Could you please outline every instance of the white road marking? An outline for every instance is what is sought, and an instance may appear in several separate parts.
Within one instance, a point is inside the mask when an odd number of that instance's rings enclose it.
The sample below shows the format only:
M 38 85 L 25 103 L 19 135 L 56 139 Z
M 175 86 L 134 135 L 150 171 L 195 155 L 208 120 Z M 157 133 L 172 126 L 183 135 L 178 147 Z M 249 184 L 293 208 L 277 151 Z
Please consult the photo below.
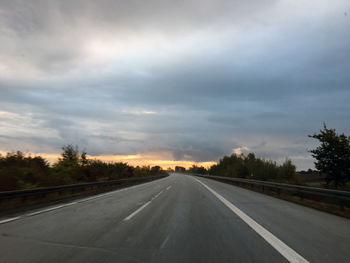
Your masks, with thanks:
M 129 220 L 141 211 L 147 206 L 155 199 L 161 194 L 163 193 L 163 190 L 162 190 L 149 201 L 147 202 L 142 206 L 135 211 L 123 220 L 123 221 L 127 221 Z
M 74 204 L 80 203 L 96 199 L 119 192 L 130 190 L 136 188 L 157 182 L 158 184 L 159 180 L 162 180 L 168 178 L 166 177 L 157 180 L 139 184 L 134 186 L 127 187 L 122 189 L 118 189 L 113 191 L 102 194 L 96 195 L 88 198 L 78 199 L 77 201 L 70 203 L 64 204 L 57 206 L 38 211 L 27 214 L 25 214 L 21 216 L 0 220 L 0 224 L 2 224 L 20 219 L 26 217 L 37 215 L 42 213 L 47 212 L 58 209 L 73 205 Z
M 113 191 L 102 194 L 97 195 L 87 198 L 81 199 L 75 202 L 77 202 L 78 203 L 92 200 L 105 196 L 113 194 L 117 192 L 127 191 L 133 189 L 143 186 L 153 183 L 154 183 L 159 180 L 163 180 L 164 179 L 168 177 L 166 177 L 164 178 L 158 179 L 158 180 L 145 183 L 141 184 L 143 183 L 133 186 L 127 187 L 122 189 L 118 189 Z
M 125 190 L 126 189 L 121 189 L 116 191 L 110 192 L 103 194 L 96 195 L 91 197 L 78 200 L 77 203 L 80 203 L 96 199 L 101 198 L 101 197 L 109 195 L 116 192 L 120 192 Z
M 126 221 L 130 220 L 132 217 L 133 217 L 138 213 L 141 211 L 152 202 L 150 201 L 147 202 L 142 206 L 135 211 L 123 220 Z
M 1 224 L 13 221 L 18 219 L 21 217 L 12 217 L 14 218 L 10 218 L 3 220 L 1 220 L 0 223 Z
M 155 199 L 161 194 L 162 194 L 163 190 L 160 192 L 151 199 L 151 201 Z
M 161 245 L 160 249 L 161 247 L 161 249 L 165 247 L 166 244 L 170 237 L 170 235 L 169 233 Z
M 233 212 L 238 216 L 256 232 L 283 256 L 290 262 L 295 263 L 300 262 L 304 263 L 308 262 L 308 261 L 291 248 L 284 243 L 266 229 L 255 221 L 250 217 L 222 196 L 202 182 L 195 178 L 193 178 L 201 184 L 207 189 L 223 203 Z
M 167 190 L 171 189 L 172 186 L 169 186 L 165 189 Z
M 78 202 L 71 202 L 73 203 L 69 203 L 53 207 L 42 210 L 27 214 L 24 216 L 32 216 L 47 212 L 59 209 L 65 207 L 73 205 L 77 203 Z

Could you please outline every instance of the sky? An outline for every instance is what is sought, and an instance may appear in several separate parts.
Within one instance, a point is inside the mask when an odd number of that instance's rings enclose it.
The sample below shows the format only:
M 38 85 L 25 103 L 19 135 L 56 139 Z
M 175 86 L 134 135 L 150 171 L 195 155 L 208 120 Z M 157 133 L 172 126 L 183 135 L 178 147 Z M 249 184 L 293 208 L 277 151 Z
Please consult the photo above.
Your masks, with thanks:
M 160 164 L 165 167 L 169 166 L 198 164 L 208 166 L 225 155 L 255 152 L 257 156 L 270 159 L 280 163 L 287 158 L 292 159 L 298 170 L 314 168 L 313 159 L 308 151 L 318 145 L 309 135 L 319 131 L 324 122 L 341 133 L 350 134 L 350 6 L 349 0 L 170 0 L 127 1 L 121 0 L 35 0 L 0 0 L 0 153 L 19 150 L 29 153 L 42 155 L 51 160 L 56 159 L 64 145 L 73 144 L 88 152 L 90 157 L 113 161 L 126 161 L 131 164 Z

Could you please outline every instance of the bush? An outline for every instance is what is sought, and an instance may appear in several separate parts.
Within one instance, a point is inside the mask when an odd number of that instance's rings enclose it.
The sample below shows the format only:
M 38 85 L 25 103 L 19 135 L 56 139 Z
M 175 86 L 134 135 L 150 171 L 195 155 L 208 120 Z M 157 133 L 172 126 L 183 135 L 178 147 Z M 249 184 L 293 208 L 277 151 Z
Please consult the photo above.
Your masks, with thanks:
M 6 191 L 31 188 L 49 186 L 72 184 L 87 182 L 110 180 L 114 180 L 127 177 L 141 177 L 153 175 L 158 175 L 167 173 L 158 166 L 152 167 L 146 166 L 133 168 L 126 163 L 108 163 L 97 160 L 88 160 L 85 152 L 79 153 L 78 147 L 69 145 L 62 148 L 61 158 L 55 163 L 51 167 L 46 160 L 39 156 L 32 157 L 26 156 L 21 152 L 9 153 L 5 156 L 0 156 L 0 191 Z
M 194 165 L 188 169 L 189 172 L 195 174 L 199 174 L 203 175 L 208 174 L 208 170 L 204 167 L 203 166 L 199 166 L 201 167 Z
M 260 180 L 264 180 L 284 182 L 296 182 L 296 167 L 292 164 L 291 160 L 287 159 L 282 165 L 278 165 L 277 163 L 270 160 L 266 160 L 261 158 L 256 158 L 254 153 L 250 153 L 246 156 L 243 154 L 239 155 L 233 154 L 230 156 L 225 156 L 220 160 L 218 164 L 211 166 L 209 170 L 209 174 L 220 176 L 233 177 L 246 178 Z
M 46 186 L 50 184 L 51 177 L 50 176 L 50 169 L 49 165 L 46 160 L 39 156 L 31 157 L 32 156 L 25 157 L 23 153 L 18 151 L 14 153 L 9 153 L 4 157 L 0 155 L 0 191 L 8 191 L 18 189 L 22 189 L 38 187 Z

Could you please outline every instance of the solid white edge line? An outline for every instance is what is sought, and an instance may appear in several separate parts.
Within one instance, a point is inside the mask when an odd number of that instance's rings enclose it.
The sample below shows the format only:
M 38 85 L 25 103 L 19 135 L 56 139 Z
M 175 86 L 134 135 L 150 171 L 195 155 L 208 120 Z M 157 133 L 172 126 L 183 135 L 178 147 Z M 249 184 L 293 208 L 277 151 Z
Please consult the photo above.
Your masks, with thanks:
M 78 202 L 73 202 L 69 203 L 53 207 L 38 211 L 27 214 L 24 216 L 32 216 L 43 213 L 48 212 L 62 208 L 76 204 Z
M 127 221 L 129 220 L 142 210 L 152 202 L 150 201 L 147 202 L 131 214 L 122 221 Z
M 2 224 L 16 220 L 20 218 L 21 217 L 15 217 L 6 219 L 0 221 L 0 224 Z
M 172 186 L 169 186 L 165 189 L 167 190 L 171 189 Z
M 295 263 L 300 262 L 304 263 L 308 262 L 308 261 L 287 245 L 283 242 L 262 226 L 260 225 L 250 217 L 230 202 L 198 179 L 193 178 L 201 184 L 215 196 L 233 212 L 238 216 L 275 249 L 290 262 Z

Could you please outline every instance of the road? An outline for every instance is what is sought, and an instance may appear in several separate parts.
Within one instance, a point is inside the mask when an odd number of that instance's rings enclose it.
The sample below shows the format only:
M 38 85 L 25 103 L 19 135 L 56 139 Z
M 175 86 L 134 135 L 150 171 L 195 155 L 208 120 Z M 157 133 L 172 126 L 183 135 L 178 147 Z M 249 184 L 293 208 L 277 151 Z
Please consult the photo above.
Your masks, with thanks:
M 61 205 L 28 212 L 17 217 L 0 221 L 0 262 L 160 262 L 333 262 L 350 262 L 350 220 L 230 185 L 208 179 L 178 174 L 173 174 L 166 178 L 144 184 L 83 199 Z

